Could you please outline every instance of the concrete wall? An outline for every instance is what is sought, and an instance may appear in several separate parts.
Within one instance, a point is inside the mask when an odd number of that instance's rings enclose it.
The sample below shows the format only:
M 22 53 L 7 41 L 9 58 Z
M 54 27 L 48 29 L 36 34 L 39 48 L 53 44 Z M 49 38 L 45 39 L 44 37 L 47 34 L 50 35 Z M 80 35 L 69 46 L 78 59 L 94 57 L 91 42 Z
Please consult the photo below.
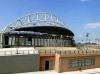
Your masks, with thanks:
M 91 69 L 91 68 L 100 68 L 100 56 L 97 55 L 94 55 L 94 56 L 78 56 L 78 57 L 74 57 L 74 56 L 73 57 L 66 57 L 66 56 L 64 56 L 62 57 L 60 56 L 59 58 L 58 55 L 56 55 L 56 65 L 55 66 L 57 67 L 55 69 L 57 72 L 76 71 L 79 70 L 80 67 L 71 68 L 69 67 L 69 62 L 70 62 L 70 60 L 79 60 L 79 59 L 84 59 L 84 58 L 95 58 L 95 64 L 94 65 L 84 66 L 84 67 L 81 67 L 82 70 L 84 70 L 84 69 Z M 57 60 L 57 59 L 59 59 Z M 58 61 L 58 62 L 57 62 Z M 57 64 L 58 63 L 58 64 Z
M 5 73 L 12 73 L 25 72 L 38 71 L 39 69 L 39 63 L 40 63 L 39 59 L 40 59 L 38 54 L 33 54 L 31 55 L 22 55 L 8 56 L 0 56 L 0 74 Z
M 100 55 L 94 54 L 93 54 L 85 55 L 87 54 L 83 55 L 85 54 L 72 55 L 68 55 L 64 54 L 66 55 L 57 54 L 53 55 L 49 53 L 44 54 L 46 53 L 42 54 L 40 54 L 40 70 L 45 70 L 45 61 L 48 60 L 51 62 L 52 61 L 53 61 L 53 65 L 50 65 L 52 68 L 53 69 L 57 72 L 61 72 L 72 71 L 76 71 L 80 69 L 80 65 L 79 67 L 73 67 L 75 68 L 70 67 L 69 63 L 70 63 L 71 60 L 79 60 L 91 58 L 95 59 L 95 64 L 81 66 L 81 68 L 82 70 L 87 69 L 96 68 L 100 68 Z
M 40 70 L 45 70 L 45 61 L 49 61 L 49 70 L 54 70 L 55 64 L 55 56 L 51 56 L 47 55 L 49 56 L 40 56 Z

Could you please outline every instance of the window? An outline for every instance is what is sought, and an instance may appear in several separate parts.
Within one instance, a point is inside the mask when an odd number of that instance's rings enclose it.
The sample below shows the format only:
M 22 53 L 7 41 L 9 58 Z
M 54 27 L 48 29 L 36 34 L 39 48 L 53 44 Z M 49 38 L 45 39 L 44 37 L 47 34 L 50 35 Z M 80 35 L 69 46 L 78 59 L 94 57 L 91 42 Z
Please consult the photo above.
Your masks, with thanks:
M 77 67 L 78 65 L 78 61 L 73 61 L 70 63 L 71 67 Z
M 92 60 L 90 59 L 85 59 L 84 62 L 85 60 L 85 65 L 91 65 L 92 63 L 91 64 Z
M 72 68 L 77 67 L 81 67 L 85 66 L 94 65 L 95 63 L 95 59 L 91 58 L 84 58 L 86 59 L 75 60 L 71 60 L 69 63 L 69 67 Z

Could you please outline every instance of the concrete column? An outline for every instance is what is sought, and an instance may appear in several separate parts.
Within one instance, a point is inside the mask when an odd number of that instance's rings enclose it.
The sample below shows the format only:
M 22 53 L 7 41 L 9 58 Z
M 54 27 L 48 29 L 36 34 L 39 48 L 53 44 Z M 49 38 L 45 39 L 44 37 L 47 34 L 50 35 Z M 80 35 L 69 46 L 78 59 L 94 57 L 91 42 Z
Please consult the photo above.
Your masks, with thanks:
M 55 70 L 56 72 L 60 72 L 60 55 L 58 54 L 56 54 L 55 59 Z
M 34 38 L 32 38 L 32 44 L 34 47 Z
M 4 41 L 4 36 L 1 32 L 0 35 L 0 48 L 3 48 L 5 40 Z
M 50 36 L 49 43 L 50 48 L 52 45 L 52 38 Z
M 12 40 L 12 45 L 15 45 L 15 37 L 13 35 Z

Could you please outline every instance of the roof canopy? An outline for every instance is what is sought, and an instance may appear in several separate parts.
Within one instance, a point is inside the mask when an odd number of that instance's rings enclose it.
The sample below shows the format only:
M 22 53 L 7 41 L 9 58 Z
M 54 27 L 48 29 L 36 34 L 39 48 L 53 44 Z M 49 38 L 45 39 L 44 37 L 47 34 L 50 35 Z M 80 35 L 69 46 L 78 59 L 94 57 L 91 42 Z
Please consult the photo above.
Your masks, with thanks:
M 54 15 L 53 15 L 46 13 L 33 13 L 31 14 L 30 14 L 17 20 L 16 22 L 12 23 L 5 28 L 4 31 L 4 32 L 17 31 L 32 31 L 37 32 L 48 33 L 52 34 L 50 33 L 54 34 L 52 33 L 57 34 L 61 34 L 74 36 L 74 34 L 72 33 L 73 32 L 66 28 L 65 27 L 62 21 L 60 21 L 60 19 Z
M 68 29 L 60 27 L 52 26 L 36 26 L 34 27 L 27 27 L 15 29 L 17 31 L 30 31 L 43 33 L 54 34 L 61 35 L 65 35 L 74 36 L 74 34 L 72 33 L 73 32 Z

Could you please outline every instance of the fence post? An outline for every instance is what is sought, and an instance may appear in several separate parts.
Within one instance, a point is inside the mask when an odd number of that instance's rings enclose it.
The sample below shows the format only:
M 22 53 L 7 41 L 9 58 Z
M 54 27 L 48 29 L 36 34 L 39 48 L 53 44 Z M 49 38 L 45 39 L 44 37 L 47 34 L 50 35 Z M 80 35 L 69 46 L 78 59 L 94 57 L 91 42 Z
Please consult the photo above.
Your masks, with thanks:
M 24 54 L 24 49 L 23 51 L 23 56 Z
M 46 51 L 45 49 L 45 53 L 46 55 Z
M 29 51 L 28 49 L 28 53 L 29 55 Z
M 66 51 L 65 49 L 65 53 L 66 55 Z
M 6 56 L 6 51 L 4 51 L 4 55 Z

